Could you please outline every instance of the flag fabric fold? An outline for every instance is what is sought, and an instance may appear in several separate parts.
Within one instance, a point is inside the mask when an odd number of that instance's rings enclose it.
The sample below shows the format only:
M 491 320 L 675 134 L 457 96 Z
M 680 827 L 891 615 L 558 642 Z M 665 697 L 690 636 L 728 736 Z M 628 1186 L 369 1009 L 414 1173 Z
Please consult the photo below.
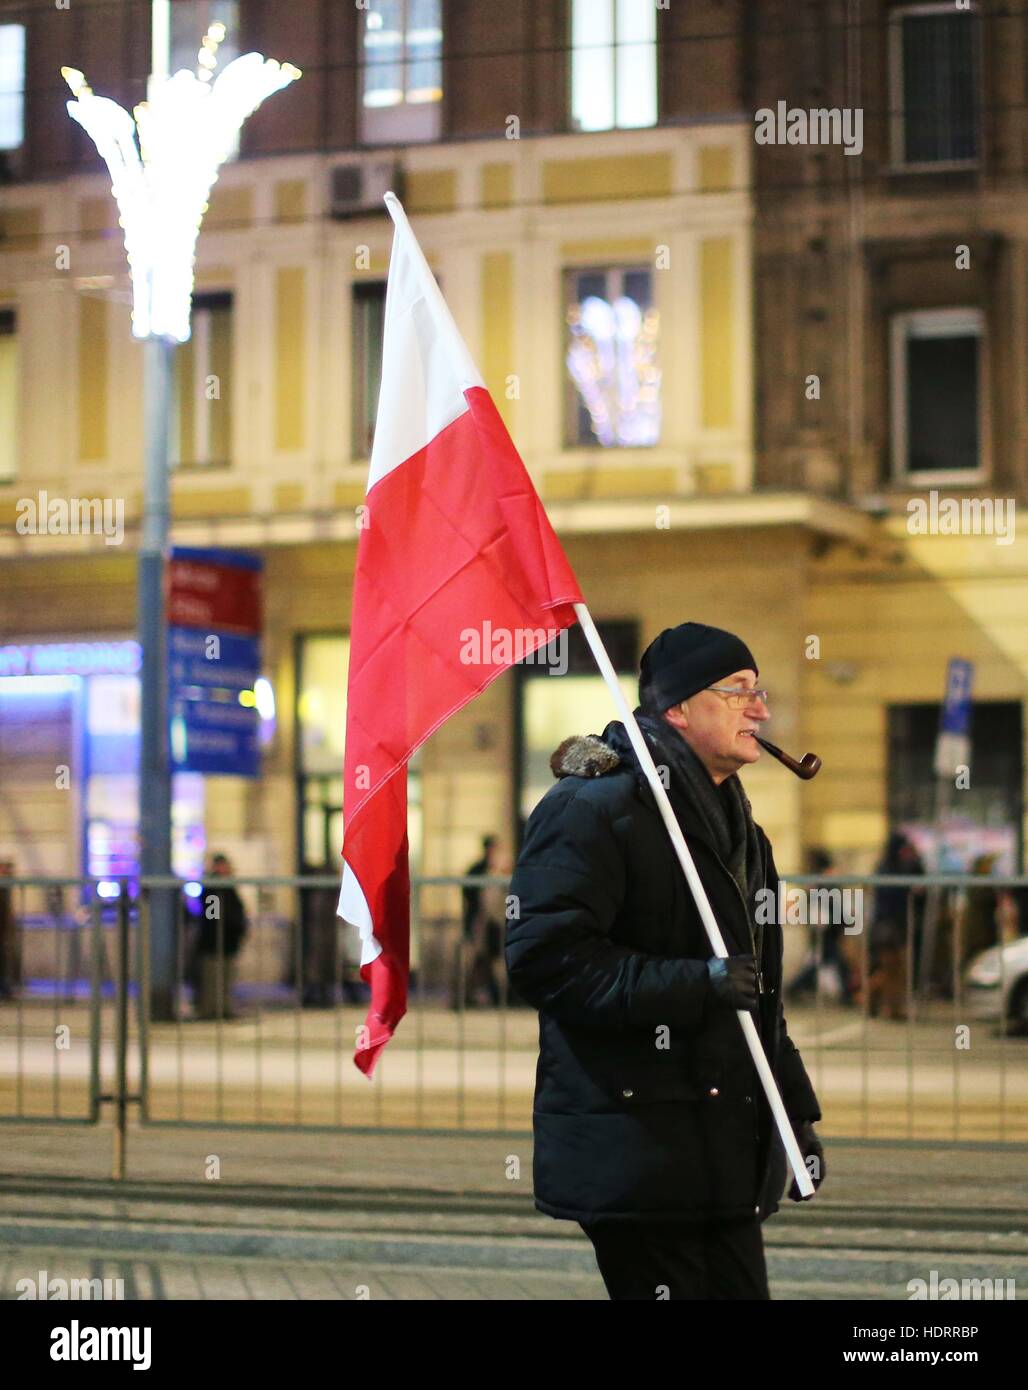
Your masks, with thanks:
M 357 1042 L 354 1062 L 368 1077 L 407 1009 L 410 887 L 408 860 L 406 764 L 419 745 L 515 661 L 529 655 L 576 621 L 573 604 L 583 601 L 577 581 L 508 431 L 480 377 L 397 199 L 390 193 L 385 198 L 395 226 L 386 297 L 381 391 L 354 577 L 344 763 L 344 866 L 338 913 L 361 932 L 361 975 L 371 986 L 370 1008 Z M 507 635 L 498 648 L 489 637 Z

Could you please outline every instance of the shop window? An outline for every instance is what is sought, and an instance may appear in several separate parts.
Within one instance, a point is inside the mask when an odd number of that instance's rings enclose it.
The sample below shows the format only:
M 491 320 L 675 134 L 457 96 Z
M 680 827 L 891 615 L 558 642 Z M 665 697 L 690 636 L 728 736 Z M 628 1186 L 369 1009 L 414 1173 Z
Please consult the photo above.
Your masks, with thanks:
M 659 316 L 653 302 L 653 274 L 647 267 L 611 267 L 568 270 L 565 283 L 567 392 L 565 441 L 568 446 L 635 447 L 655 445 L 659 441 L 661 417 L 661 377 L 658 361 Z
M 373 6 L 365 11 L 361 31 L 361 138 L 367 144 L 438 140 L 441 128 L 442 82 L 442 0 L 376 0 Z
M 193 299 L 190 338 L 175 350 L 175 400 L 172 455 L 176 467 L 195 468 L 228 467 L 231 461 L 232 297 L 230 293 L 199 293 Z
M 336 634 L 305 634 L 299 640 L 297 654 L 296 742 L 299 821 L 297 830 L 298 862 L 307 870 L 338 871 L 343 841 L 343 808 L 346 701 L 350 637 Z M 423 844 L 420 749 L 407 765 L 409 861 L 412 874 L 420 871 Z
M 0 483 L 12 481 L 17 474 L 18 454 L 17 422 L 18 418 L 18 345 L 16 312 L 11 309 L 0 309 Z
M 657 70 L 656 9 L 655 0 L 571 0 L 571 125 L 574 130 L 587 131 L 654 126 L 657 120 Z
M 25 41 L 25 26 L 20 24 L 0 24 L 0 150 L 17 150 L 24 142 Z
M 579 626 L 568 628 L 552 646 L 515 666 L 517 719 L 515 752 L 519 823 L 520 827 L 555 779 L 549 765 L 550 755 L 563 739 L 574 734 L 601 733 L 606 724 L 620 717 Z M 631 709 L 638 703 L 638 623 L 627 620 L 600 622 L 596 625 Z
M 372 446 L 381 380 L 386 284 L 382 281 L 354 284 L 352 292 L 351 394 L 352 408 L 352 457 L 356 460 L 369 459 Z
M 977 111 L 978 107 L 977 16 L 975 10 L 956 11 L 952 3 L 908 6 L 894 12 L 890 21 L 890 61 L 893 162 L 900 167 L 968 165 L 978 159 Z
M 970 870 L 979 855 L 995 854 L 1007 873 L 1020 873 L 1023 805 L 1023 713 L 1019 702 L 974 701 L 971 711 L 969 785 L 956 791 L 948 779 L 946 802 L 940 802 L 940 780 L 933 769 L 941 706 L 936 703 L 894 705 L 888 708 L 888 808 L 890 825 L 908 828 L 934 861 L 937 822 L 944 813 L 948 862 L 955 872 Z
M 951 482 L 974 481 L 986 471 L 984 388 L 984 317 L 978 309 L 948 309 L 897 314 L 892 318 L 892 446 L 895 477 L 920 483 L 936 480 Z

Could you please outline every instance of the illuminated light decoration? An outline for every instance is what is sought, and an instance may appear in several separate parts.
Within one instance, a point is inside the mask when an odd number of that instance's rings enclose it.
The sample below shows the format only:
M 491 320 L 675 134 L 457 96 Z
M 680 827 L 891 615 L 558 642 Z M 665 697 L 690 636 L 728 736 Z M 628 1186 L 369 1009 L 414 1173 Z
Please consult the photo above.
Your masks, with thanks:
M 276 718 L 276 706 L 273 687 L 270 681 L 264 677 L 260 677 L 255 681 L 254 692 L 258 712 L 262 721 L 270 721 Z
M 180 715 L 174 715 L 169 722 L 169 734 L 172 759 L 173 763 L 178 764 L 185 762 L 187 754 L 187 737 L 185 719 Z
M 65 67 L 61 70 L 76 99 L 67 103 L 68 114 L 86 130 L 108 167 L 122 225 L 133 290 L 132 332 L 138 338 L 161 336 L 181 343 L 187 340 L 197 237 L 219 167 L 232 154 L 243 122 L 265 99 L 301 76 L 299 69 L 253 52 L 237 57 L 213 78 L 217 46 L 225 34 L 224 24 L 211 25 L 200 51 L 198 73 L 183 68 L 155 87 L 150 101 L 134 108 L 135 119 L 112 99 L 95 96 L 79 70 Z
M 656 361 L 659 321 L 656 309 L 641 310 L 636 301 L 624 295 L 611 302 L 593 295 L 569 309 L 568 322 L 572 337 L 566 358 L 568 369 L 587 409 L 596 438 L 603 446 L 648 447 L 658 443 L 660 428 L 660 371 Z
M 255 693 L 252 689 L 246 689 L 238 692 L 238 702 L 242 707 L 256 709 L 257 703 Z
M 75 676 L 0 676 L 0 696 L 21 695 L 35 697 L 48 695 L 72 693 L 79 688 L 80 678 Z
M 202 893 L 202 884 L 195 881 L 191 881 L 184 884 L 183 891 L 187 897 L 195 899 L 200 897 Z
M 0 679 L 20 677 L 72 677 L 102 674 L 135 674 L 141 666 L 141 648 L 135 640 L 107 642 L 79 642 L 7 645 L 0 648 Z
M 99 898 L 107 900 L 115 899 L 120 897 L 121 888 L 118 882 L 109 880 L 105 880 L 98 883 L 96 891 Z

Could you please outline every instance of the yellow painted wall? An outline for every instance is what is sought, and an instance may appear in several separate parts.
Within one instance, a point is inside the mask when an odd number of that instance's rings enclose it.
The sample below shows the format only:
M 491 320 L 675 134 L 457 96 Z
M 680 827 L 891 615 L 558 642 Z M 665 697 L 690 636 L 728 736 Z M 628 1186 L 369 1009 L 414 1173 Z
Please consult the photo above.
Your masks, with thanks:
M 85 294 L 79 297 L 78 350 L 78 457 L 84 461 L 103 460 L 108 454 L 108 371 L 109 355 L 107 302 L 101 295 Z
M 734 320 L 733 242 L 729 237 L 703 238 L 700 248 L 701 386 L 701 420 L 704 428 L 727 429 L 733 425 Z
M 959 655 L 975 662 L 975 697 L 982 699 L 1024 701 L 1028 688 L 1028 541 L 1001 548 L 990 538 L 927 537 L 917 541 L 897 533 L 895 541 L 904 561 L 890 564 L 840 553 L 815 566 L 807 602 L 807 632 L 821 638 L 821 659 L 803 663 L 803 703 L 806 744 L 825 759 L 825 772 L 807 786 L 804 801 L 806 839 L 841 852 L 857 868 L 872 867 L 887 835 L 887 707 L 892 704 L 941 701 L 948 658 Z M 855 678 L 845 684 L 832 677 L 832 662 L 852 666 Z M 993 573 L 998 562 L 1007 573 Z
M 275 279 L 275 447 L 280 450 L 298 450 L 305 445 L 306 331 L 306 270 L 300 267 L 278 269 Z
M 513 166 L 507 162 L 486 164 L 482 166 L 480 177 L 480 205 L 485 208 L 497 208 L 509 206 L 513 200 Z
M 495 403 L 508 428 L 512 430 L 515 402 L 506 397 L 506 377 L 514 371 L 514 289 L 513 258 L 510 252 L 492 252 L 484 255 L 481 262 L 482 362 L 483 377 Z
M 203 227 L 210 229 L 223 228 L 227 229 L 248 227 L 253 223 L 254 213 L 254 188 L 248 185 L 230 186 L 219 181 L 214 184 L 210 197 L 208 209 L 203 218 Z
M 423 213 L 450 211 L 456 207 L 457 175 L 454 169 L 412 171 L 407 172 L 405 180 L 405 206 L 407 211 Z
M 653 152 L 634 156 L 615 156 L 575 159 L 551 160 L 543 164 L 543 202 L 552 203 L 666 196 L 672 192 L 672 156 L 666 152 Z
M 0 242 L 6 243 L 4 249 L 17 253 L 38 251 L 41 246 L 43 221 L 42 210 L 37 207 L 10 207 L 0 210 Z
M 308 190 L 307 181 L 303 179 L 277 180 L 274 187 L 274 220 L 282 222 L 303 220 L 307 214 L 307 196 Z
M 733 186 L 734 170 L 734 152 L 731 146 L 705 145 L 700 148 L 698 155 L 698 184 L 701 192 L 718 192 L 730 190 Z

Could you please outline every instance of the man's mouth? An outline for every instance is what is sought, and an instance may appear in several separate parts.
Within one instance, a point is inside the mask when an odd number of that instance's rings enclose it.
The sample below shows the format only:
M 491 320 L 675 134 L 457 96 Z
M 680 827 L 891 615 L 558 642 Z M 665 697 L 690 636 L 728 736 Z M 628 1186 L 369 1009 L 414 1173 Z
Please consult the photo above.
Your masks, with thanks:
M 757 733 L 756 729 L 747 729 L 742 731 L 741 732 L 741 736 L 752 737 L 756 737 Z

